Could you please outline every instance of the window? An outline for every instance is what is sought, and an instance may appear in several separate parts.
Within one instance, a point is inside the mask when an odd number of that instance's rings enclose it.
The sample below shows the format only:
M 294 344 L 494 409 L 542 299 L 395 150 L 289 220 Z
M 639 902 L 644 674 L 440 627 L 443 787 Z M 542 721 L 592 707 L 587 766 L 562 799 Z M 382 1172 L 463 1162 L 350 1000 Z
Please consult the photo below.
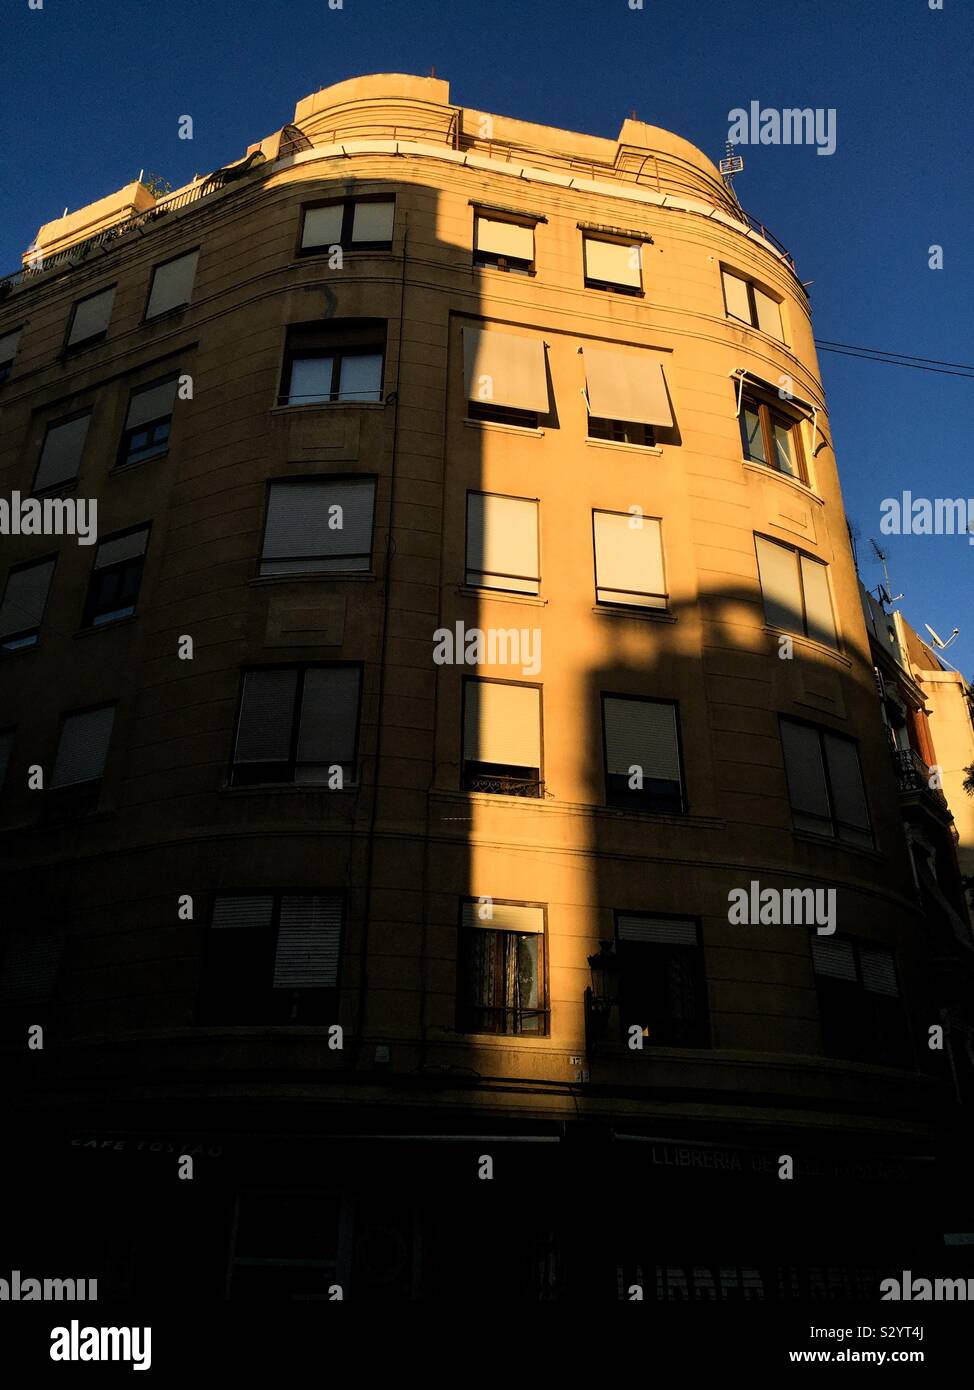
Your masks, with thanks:
M 188 305 L 191 299 L 199 252 L 197 249 L 158 265 L 153 269 L 150 293 L 145 315 L 146 320 Z
M 65 348 L 71 349 L 76 347 L 92 345 L 106 336 L 112 310 L 115 291 L 115 285 L 79 300 L 73 307 Z
M 641 264 L 642 258 L 642 244 L 613 241 L 583 234 L 584 279 L 586 287 L 603 289 L 638 295 L 642 290 Z
M 292 1189 L 285 1192 L 246 1192 L 238 1195 L 229 1294 L 231 1299 L 265 1303 L 328 1301 L 330 1288 L 338 1282 L 338 1262 L 341 1198 L 318 1192 L 296 1192 Z
M 544 1035 L 547 1031 L 547 1018 L 544 949 L 545 916 L 543 908 L 490 900 L 462 903 L 458 955 L 458 1027 L 461 1031 L 514 1035 Z
M 63 948 L 63 932 L 57 928 L 31 927 L 18 928 L 6 933 L 2 945 L 2 966 L 0 970 L 0 1005 L 28 1004 L 50 999 L 54 994 Z
M 335 790 L 355 781 L 357 766 L 357 743 L 359 716 L 360 668 L 351 665 L 248 669 L 243 678 L 231 777 L 233 784 L 255 784 L 268 782 L 327 785 Z
M 544 342 L 540 338 L 514 335 L 464 326 L 462 331 L 465 380 L 465 397 L 468 404 L 468 418 L 486 420 L 537 428 L 539 415 L 546 415 L 550 407 Z
M 18 348 L 22 331 L 21 327 L 0 336 L 0 383 L 6 381 L 11 372 Z
M 179 378 L 173 376 L 132 391 L 120 448 L 118 467 L 139 463 L 165 454 L 168 450 L 172 419 Z
M 513 220 L 499 214 L 476 212 L 474 219 L 474 265 L 482 267 L 489 266 L 504 270 L 525 273 L 533 273 L 535 252 L 534 248 L 535 222 Z
M 390 197 L 351 200 L 304 208 L 300 249 L 303 254 L 326 252 L 333 246 L 339 245 L 344 249 L 387 249 L 392 243 L 395 201 Z
M 82 627 L 99 626 L 131 616 L 135 613 L 145 560 L 150 527 L 144 526 L 115 534 L 101 541 L 97 546 L 91 578 L 82 616 Z
M 667 609 L 667 600 L 664 578 L 660 520 L 640 515 L 595 510 L 593 515 L 596 591 L 597 603 L 608 605 L 661 609 Z
M 874 845 L 856 742 L 817 727 L 782 718 L 780 726 L 788 789 L 794 827 L 798 831 L 836 838 L 851 844 L 871 849 Z
M 538 504 L 536 500 L 470 491 L 467 495 L 466 584 L 475 586 L 536 596 L 540 590 L 538 528 Z
M 317 478 L 273 483 L 269 487 L 266 522 L 259 573 L 265 575 L 300 573 L 336 573 L 369 571 L 371 563 L 375 479 L 371 478 Z
M 756 535 L 755 541 L 766 620 L 769 625 L 804 635 L 835 648 L 838 644 L 829 589 L 827 565 L 792 548 Z
M 36 645 L 56 564 L 56 558 L 48 558 L 12 567 L 9 572 L 0 610 L 0 650 L 11 651 Z
M 903 1067 L 913 1066 L 913 1053 L 908 1025 L 900 995 L 893 955 L 888 950 L 865 942 L 839 937 L 811 936 L 811 949 L 826 1056 Z
M 745 393 L 741 398 L 740 423 L 744 459 L 764 465 L 802 482 L 806 481 L 803 451 L 798 423 L 777 411 L 760 399 Z
M 67 714 L 63 720 L 51 784 L 53 788 L 92 782 L 102 778 L 107 757 L 115 713 L 115 705 L 107 705 L 98 708 Z
M 680 814 L 686 809 L 682 778 L 678 710 L 676 703 L 629 697 L 602 695 L 607 805 L 623 809 Z
M 33 486 L 34 493 L 63 486 L 75 480 L 79 471 L 91 417 L 90 411 L 69 419 L 48 425 Z
M 698 925 L 693 919 L 616 913 L 620 1038 L 627 1042 L 630 1028 L 639 1027 L 648 1046 L 708 1047 L 710 1040 L 705 974 Z
M 585 397 L 589 420 L 588 437 L 635 444 L 652 445 L 655 441 L 655 427 L 672 428 L 674 422 L 662 362 L 649 352 L 620 352 L 586 347 L 583 352 L 585 376 Z
M 722 277 L 726 316 L 735 319 L 769 334 L 784 343 L 780 303 L 752 282 L 744 279 L 726 270 L 722 270 Z
M 463 786 L 464 790 L 538 798 L 544 795 L 541 777 L 541 692 L 539 687 L 468 678 L 464 684 L 463 747 Z
M 343 903 L 340 893 L 268 892 L 221 895 L 215 898 L 205 957 L 199 1010 L 210 1023 L 331 1022 L 336 1007 Z
M 2 789 L 5 782 L 14 741 L 14 729 L 0 730 L 0 789 Z
M 289 330 L 278 405 L 295 406 L 337 402 L 360 404 L 382 401 L 382 393 L 386 326 L 383 321 L 364 320 L 327 330 L 305 325 L 292 326 Z

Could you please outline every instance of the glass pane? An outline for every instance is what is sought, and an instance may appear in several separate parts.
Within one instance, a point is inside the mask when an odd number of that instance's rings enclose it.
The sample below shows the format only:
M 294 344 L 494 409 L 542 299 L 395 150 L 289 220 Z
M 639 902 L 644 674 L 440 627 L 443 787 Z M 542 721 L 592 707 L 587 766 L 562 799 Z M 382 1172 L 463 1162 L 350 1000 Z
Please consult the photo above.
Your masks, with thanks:
M 538 975 L 538 942 L 540 938 L 536 933 L 517 936 L 517 944 L 518 1008 L 523 1009 L 539 1009 Z
M 291 369 L 288 400 L 288 404 L 309 404 L 330 401 L 333 364 L 333 357 L 294 358 Z
M 766 464 L 767 461 L 760 419 L 758 412 L 746 406 L 741 411 L 741 427 L 744 452 L 746 458 Z
M 363 354 L 343 358 L 341 368 L 339 399 L 357 403 L 368 402 L 377 402 L 381 401 L 382 369 L 383 360 L 381 354 Z
M 798 469 L 794 451 L 794 445 L 791 427 L 774 420 L 773 425 L 773 431 L 775 451 L 775 465 L 779 470 L 788 475 L 794 477 L 798 477 Z

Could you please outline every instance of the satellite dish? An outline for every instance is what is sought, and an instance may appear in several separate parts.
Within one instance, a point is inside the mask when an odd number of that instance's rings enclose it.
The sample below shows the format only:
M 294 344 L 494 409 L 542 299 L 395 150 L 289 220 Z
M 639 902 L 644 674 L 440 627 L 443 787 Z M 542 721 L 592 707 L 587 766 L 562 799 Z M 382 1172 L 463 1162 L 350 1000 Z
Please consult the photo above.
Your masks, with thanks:
M 955 627 L 946 642 L 942 639 L 930 625 L 925 623 L 924 625 L 932 637 L 934 645 L 940 649 L 946 649 L 953 641 L 959 633 L 959 629 Z

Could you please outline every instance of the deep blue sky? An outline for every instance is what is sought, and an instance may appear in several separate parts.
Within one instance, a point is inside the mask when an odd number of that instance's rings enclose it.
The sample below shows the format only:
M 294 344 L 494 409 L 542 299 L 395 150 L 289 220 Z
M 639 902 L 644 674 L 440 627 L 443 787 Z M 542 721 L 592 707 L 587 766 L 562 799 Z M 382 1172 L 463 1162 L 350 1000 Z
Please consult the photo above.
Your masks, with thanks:
M 338 12 L 324 0 L 49 0 L 36 12 L 24 0 L 4 0 L 0 111 L 5 137 L 0 155 L 0 271 L 13 270 L 39 224 L 114 190 L 146 170 L 167 176 L 174 186 L 242 155 L 245 146 L 291 120 L 296 99 L 347 76 L 379 71 L 435 72 L 450 80 L 453 101 L 534 121 L 614 137 L 627 113 L 680 133 L 715 158 L 722 154 L 732 107 L 835 107 L 839 146 L 830 158 L 805 147 L 753 147 L 737 185 L 740 198 L 790 248 L 813 297 L 816 337 L 964 363 L 974 361 L 974 266 L 972 262 L 974 107 L 970 97 L 974 26 L 971 0 L 946 0 L 940 13 L 921 0 L 646 0 L 641 13 L 622 0 L 346 0 Z M 867 585 L 880 579 L 867 539 L 879 535 L 880 501 L 908 489 L 916 496 L 974 497 L 974 386 L 966 380 L 821 354 L 847 511 L 861 531 L 860 564 Z M 963 630 L 948 655 L 969 677 L 974 671 L 974 548 L 961 537 L 887 537 L 892 580 L 913 626 Z M 194 141 L 177 139 L 177 119 L 186 112 L 194 118 Z M 944 246 L 945 269 L 929 270 L 927 247 Z

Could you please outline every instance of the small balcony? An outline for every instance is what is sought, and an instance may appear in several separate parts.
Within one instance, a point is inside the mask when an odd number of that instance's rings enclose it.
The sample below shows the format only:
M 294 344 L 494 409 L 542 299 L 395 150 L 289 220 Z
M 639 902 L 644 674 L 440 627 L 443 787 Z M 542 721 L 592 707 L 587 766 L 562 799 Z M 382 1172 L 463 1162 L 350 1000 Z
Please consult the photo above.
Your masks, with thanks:
M 930 785 L 930 769 L 914 749 L 896 749 L 891 752 L 899 792 L 901 796 L 919 800 L 938 812 L 941 818 L 950 818 L 949 808 L 943 791 Z

